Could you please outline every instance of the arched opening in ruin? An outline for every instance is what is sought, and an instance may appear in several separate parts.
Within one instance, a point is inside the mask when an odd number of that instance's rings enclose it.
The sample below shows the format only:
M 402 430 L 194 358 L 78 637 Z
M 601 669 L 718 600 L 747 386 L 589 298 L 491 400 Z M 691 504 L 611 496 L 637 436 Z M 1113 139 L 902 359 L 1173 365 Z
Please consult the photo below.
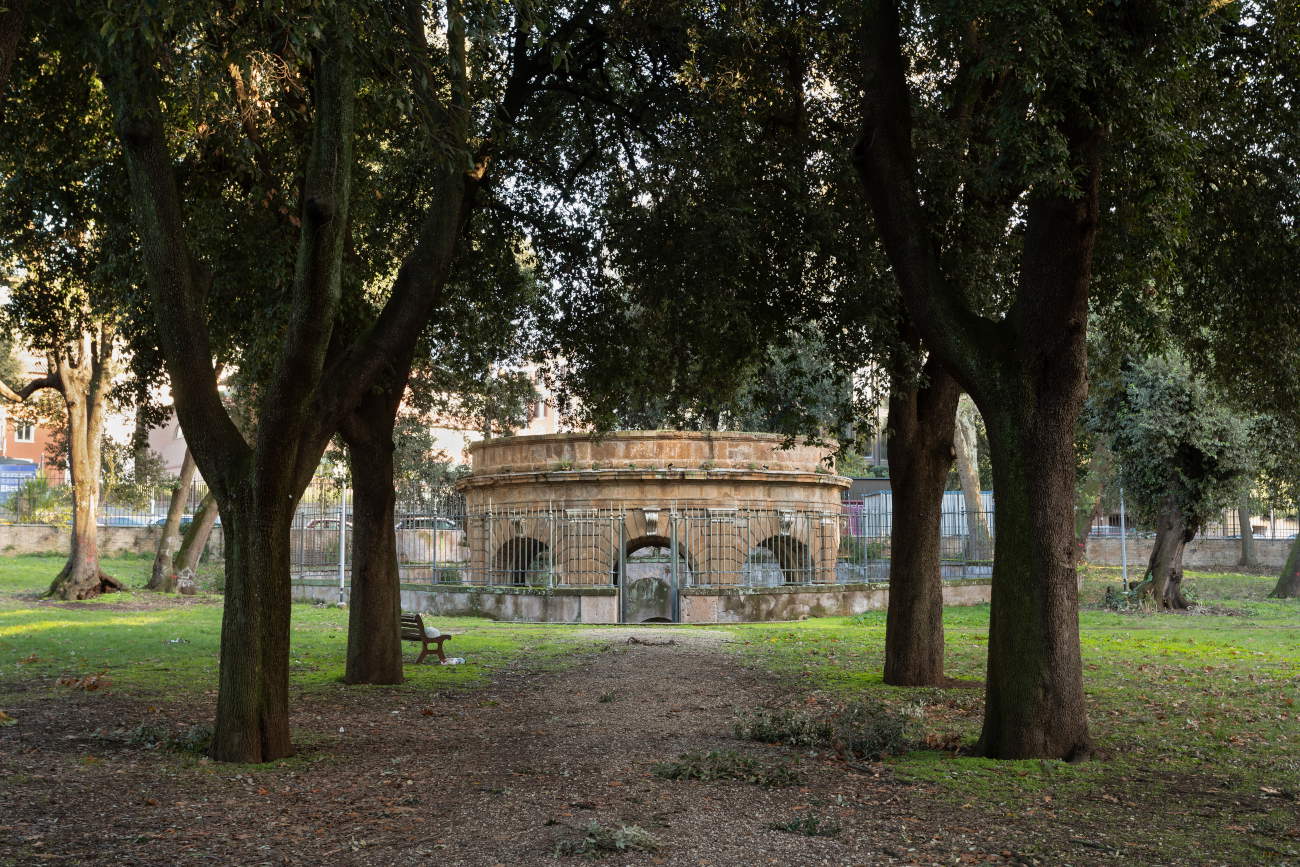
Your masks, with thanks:
M 551 559 L 549 546 L 539 540 L 529 537 L 514 537 L 501 545 L 494 560 L 493 583 L 512 585 L 545 585 L 551 577 Z
M 815 566 L 809 546 L 802 541 L 790 535 L 780 534 L 767 538 L 749 551 L 744 567 L 746 582 L 759 585 L 792 584 L 805 584 L 814 581 Z
M 666 537 L 657 535 L 646 535 L 629 540 L 625 543 L 622 562 L 614 565 L 612 577 L 614 585 L 619 587 L 622 598 L 622 621 L 627 622 L 675 622 L 678 618 L 678 589 L 690 583 L 692 570 L 686 551 Z

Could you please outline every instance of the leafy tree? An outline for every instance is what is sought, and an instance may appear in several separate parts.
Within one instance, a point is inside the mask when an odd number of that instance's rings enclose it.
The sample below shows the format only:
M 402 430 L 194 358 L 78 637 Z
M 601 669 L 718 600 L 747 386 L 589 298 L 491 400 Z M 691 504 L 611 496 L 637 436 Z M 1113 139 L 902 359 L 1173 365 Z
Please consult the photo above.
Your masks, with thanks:
M 986 3 L 977 7 L 883 2 L 872 5 L 862 19 L 860 69 L 865 95 L 856 158 L 877 227 L 914 326 L 978 405 L 990 439 L 998 526 L 985 713 L 979 751 L 996 757 L 1081 756 L 1089 749 L 1078 644 L 1071 519 L 1074 494 L 1074 426 L 1085 394 L 1088 307 L 1139 312 L 1176 259 L 1172 253 L 1193 215 L 1185 206 L 1203 118 L 1233 109 L 1209 98 L 1214 52 L 1234 34 L 1265 31 L 1280 6 L 1202 8 L 1173 3 L 1130 7 L 1065 8 L 1043 4 Z M 1090 293 L 1099 225 L 1120 229 L 1106 254 L 1096 299 Z
M 569 51 L 569 42 L 593 15 L 584 7 L 568 18 L 533 4 L 452 4 L 446 9 L 293 5 L 276 10 L 195 3 L 155 10 L 108 4 L 86 8 L 76 21 L 56 19 L 54 27 L 74 47 L 88 45 L 114 111 L 115 131 L 128 174 L 160 358 L 171 380 L 178 415 L 198 465 L 220 504 L 226 541 L 227 596 L 214 757 L 262 762 L 291 752 L 287 720 L 288 532 L 293 508 L 334 431 L 342 430 L 354 455 L 375 460 L 355 477 L 384 480 L 370 515 L 391 515 L 392 426 L 420 335 L 441 301 L 459 241 L 513 125 L 539 84 L 563 79 L 586 62 Z M 375 635 L 371 656 L 349 659 L 348 679 L 390 682 L 401 678 L 391 517 L 357 527 L 358 548 L 376 552 L 377 581 L 355 581 L 350 630 Z M 255 387 L 257 430 L 246 439 L 221 403 L 212 362 L 221 353 L 237 353 L 239 370 Z
M 937 543 L 956 395 L 940 364 L 928 365 L 917 335 L 900 325 L 897 289 L 888 277 L 877 240 L 861 220 L 858 183 L 847 155 L 855 133 L 849 91 L 826 86 L 827 77 L 853 66 L 845 29 L 821 25 L 843 17 L 833 4 L 703 3 L 671 7 L 683 20 L 662 17 L 651 57 L 676 75 L 651 101 L 629 101 L 645 137 L 622 145 L 623 160 L 588 167 L 574 183 L 576 207 L 600 217 L 582 256 L 572 252 L 572 233 L 537 232 L 539 247 L 558 264 L 561 290 L 548 335 L 565 361 L 560 386 L 578 393 L 582 417 L 596 427 L 761 427 L 809 437 L 837 436 L 844 447 L 874 431 L 874 396 L 891 390 L 891 482 L 900 501 L 894 528 L 886 679 L 894 683 L 942 683 L 942 591 Z M 918 466 L 922 456 L 942 464 Z
M 83 77 L 68 91 L 50 79 L 79 76 L 83 69 L 75 59 L 55 53 L 32 52 L 4 70 L 11 75 L 3 95 L 7 121 L 0 130 L 0 173 L 6 179 L 0 194 L 0 242 L 9 266 L 10 297 L 2 312 L 4 330 L 23 339 L 34 352 L 47 358 L 46 373 L 29 381 L 18 380 L 0 385 L 0 396 L 18 403 L 47 388 L 59 394 L 66 419 L 66 442 L 73 494 L 72 546 L 67 564 L 50 584 L 49 595 L 79 600 L 122 585 L 99 569 L 96 512 L 99 499 L 103 420 L 115 369 L 120 317 L 114 299 L 131 288 L 130 270 L 121 256 L 125 219 L 120 193 L 121 167 L 113 161 L 105 126 L 106 106 L 94 102 L 91 83 Z M 21 108 L 21 122 L 15 122 L 15 107 Z
M 1175 357 L 1155 357 L 1131 364 L 1123 373 L 1121 386 L 1106 393 L 1090 409 L 1091 420 L 1107 438 L 1118 463 L 1118 474 L 1139 519 L 1157 526 L 1157 534 L 1142 586 L 1144 597 L 1165 608 L 1188 608 L 1181 591 L 1182 550 L 1211 516 L 1237 500 L 1243 482 L 1253 470 L 1249 422 L 1191 373 L 1186 361 Z

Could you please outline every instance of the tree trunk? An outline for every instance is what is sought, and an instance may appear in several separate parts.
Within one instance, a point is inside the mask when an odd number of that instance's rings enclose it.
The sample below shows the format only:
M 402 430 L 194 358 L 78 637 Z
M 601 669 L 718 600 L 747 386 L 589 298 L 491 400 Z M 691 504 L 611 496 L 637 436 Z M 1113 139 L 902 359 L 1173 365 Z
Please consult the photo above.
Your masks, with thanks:
M 72 537 L 69 557 L 64 567 L 52 582 L 45 595 L 66 600 L 79 600 L 126 589 L 119 581 L 105 574 L 100 568 L 97 529 L 104 390 L 108 380 L 107 359 L 110 352 L 106 335 L 93 336 L 88 333 L 83 335 L 78 349 L 61 354 L 56 361 L 61 392 L 64 398 L 68 420 L 69 464 L 73 493 Z
M 978 465 L 978 448 L 974 405 L 962 401 L 958 406 L 956 414 L 956 423 L 953 441 L 957 468 L 964 499 L 967 525 L 967 543 L 966 558 L 970 561 L 992 560 L 991 536 L 983 501 Z
M 1145 586 L 1141 594 L 1143 599 L 1162 608 L 1175 609 L 1185 609 L 1189 607 L 1181 592 L 1183 552 L 1186 544 L 1194 534 L 1196 528 L 1189 528 L 1181 509 L 1172 495 L 1167 495 L 1157 519 L 1157 533 L 1144 578 Z
M 1288 556 L 1277 583 L 1269 595 L 1273 598 L 1295 598 L 1300 597 L 1300 534 L 1297 534 L 1291 545 Z
M 1244 497 L 1239 505 L 1238 510 L 1241 544 L 1241 554 L 1237 565 L 1249 567 L 1254 567 L 1258 565 L 1258 561 L 1251 522 L 1251 513 L 1248 497 Z
M 1035 413 L 1022 402 L 1010 402 L 993 410 L 983 409 L 993 458 L 996 526 L 985 717 L 978 750 L 983 755 L 1000 758 L 1050 757 L 1070 759 L 1083 758 L 1090 750 L 1083 690 L 1078 624 L 1073 515 L 1074 493 L 1073 414 Z
M 960 388 L 933 356 L 924 366 L 925 385 L 919 389 L 915 383 L 897 383 L 890 397 L 888 441 L 892 495 L 891 553 L 885 649 L 884 680 L 888 685 L 943 685 L 945 681 L 940 529 L 944 488 L 953 458 L 954 418 Z
M 231 491 L 222 517 L 225 542 L 225 599 L 222 624 L 219 685 L 212 754 L 217 760 L 251 763 L 269 762 L 292 755 L 287 703 L 291 598 L 290 575 L 290 531 L 297 500 L 285 469 L 276 474 L 262 467 L 251 481 Z
M 400 632 L 400 578 L 395 533 L 393 469 L 394 453 L 393 431 L 402 388 L 376 390 L 367 395 L 356 411 L 348 415 L 340 429 L 349 451 L 354 495 L 352 563 L 347 658 L 344 681 L 348 683 L 397 684 L 404 680 Z
M 159 542 L 150 579 L 145 589 L 163 592 L 174 592 L 176 585 L 176 573 L 173 567 L 173 555 L 181 541 L 180 524 L 195 473 L 195 464 L 191 451 L 186 447 L 179 476 L 172 490 L 168 511 Z
M 186 531 L 173 561 L 173 576 L 179 575 L 187 570 L 192 574 L 195 572 L 219 513 L 218 504 L 213 494 L 209 492 L 203 497 L 190 525 Z

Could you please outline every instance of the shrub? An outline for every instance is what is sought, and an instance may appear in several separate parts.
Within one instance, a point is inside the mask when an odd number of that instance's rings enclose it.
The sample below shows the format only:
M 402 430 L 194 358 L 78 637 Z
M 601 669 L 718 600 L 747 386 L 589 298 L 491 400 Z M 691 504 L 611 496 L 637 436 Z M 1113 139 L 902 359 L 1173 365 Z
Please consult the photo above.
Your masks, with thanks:
M 660 848 L 660 842 L 648 832 L 635 825 L 606 828 L 593 821 L 582 832 L 583 836 L 575 839 L 561 840 L 555 847 L 554 854 L 558 856 L 585 855 L 599 855 L 632 851 L 654 852 Z
M 149 748 L 162 748 L 174 751 L 198 754 L 206 754 L 210 748 L 213 736 L 213 729 L 211 725 L 202 724 L 191 726 L 178 735 L 173 735 L 169 727 L 162 723 L 153 723 L 145 722 L 128 732 L 126 739 L 128 743 Z
M 863 565 L 868 562 L 886 559 L 886 546 L 884 542 L 879 540 L 870 540 L 855 536 L 841 536 L 838 559 L 855 565 Z
M 909 718 L 874 700 L 860 700 L 829 710 L 813 711 L 798 709 L 761 709 L 738 715 L 733 727 L 734 733 L 737 738 L 770 743 L 774 742 L 802 748 L 831 748 L 845 758 L 857 760 L 875 760 L 905 752 L 911 747 Z
M 4 504 L 16 523 L 34 523 L 64 526 L 71 523 L 71 503 L 70 490 L 64 486 L 52 486 L 44 475 L 37 475 L 22 482 Z
M 797 785 L 801 781 L 797 771 L 787 765 L 765 763 L 753 757 L 728 750 L 704 753 L 690 752 L 681 755 L 677 761 L 657 763 L 651 769 L 655 775 L 665 779 L 710 781 L 732 779 L 767 787 Z

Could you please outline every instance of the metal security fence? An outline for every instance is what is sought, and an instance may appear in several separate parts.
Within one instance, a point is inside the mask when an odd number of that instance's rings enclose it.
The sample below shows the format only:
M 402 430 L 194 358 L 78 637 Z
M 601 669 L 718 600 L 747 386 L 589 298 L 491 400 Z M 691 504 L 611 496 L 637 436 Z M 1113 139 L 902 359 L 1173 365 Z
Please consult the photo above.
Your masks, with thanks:
M 843 500 L 842 532 L 840 538 L 837 577 L 839 582 L 888 581 L 891 558 L 891 539 L 893 520 L 892 494 L 885 490 L 859 500 Z M 983 511 L 967 511 L 961 491 L 948 491 L 944 495 L 940 520 L 940 543 L 941 575 L 947 579 L 986 578 L 991 576 L 994 552 L 995 524 L 991 492 L 982 493 Z
M 19 469 L 9 466 L 0 472 L 0 523 L 24 525 L 70 526 L 72 517 L 72 492 L 70 475 L 65 471 L 52 466 L 38 467 L 32 466 Z M 114 499 L 111 491 L 101 491 L 101 499 L 96 512 L 98 525 L 108 527 L 136 527 L 163 526 L 170 503 L 170 490 L 160 490 L 140 501 L 125 502 Z M 207 492 L 207 486 L 200 480 L 193 483 L 187 493 L 183 521 L 191 520 Z
M 439 497 L 399 500 L 395 507 L 396 546 L 399 565 L 406 581 L 455 581 L 468 558 L 464 543 L 464 499 L 450 492 Z M 331 573 L 345 576 L 352 561 L 354 496 L 350 487 L 337 480 L 318 479 L 307 488 L 296 510 L 291 530 L 291 568 L 294 573 Z
M 1296 513 L 1270 509 L 1263 513 L 1250 515 L 1248 532 L 1253 538 L 1261 540 L 1295 540 L 1300 528 Z M 1146 538 L 1155 536 L 1155 527 L 1141 522 L 1135 522 L 1133 513 L 1117 509 L 1113 512 L 1097 516 L 1090 526 L 1089 532 L 1091 536 L 1102 538 L 1126 535 L 1130 538 Z M 1244 526 L 1237 509 L 1228 509 L 1214 514 L 1199 531 L 1196 539 L 1222 540 L 1242 539 Z
M 652 587 L 655 581 L 673 588 L 766 587 L 888 581 L 891 555 L 889 502 L 846 502 L 840 510 L 819 510 L 802 507 L 697 506 L 577 508 L 559 504 L 498 506 L 470 513 L 455 495 L 411 508 L 399 505 L 395 532 L 399 566 L 404 582 L 529 587 Z M 351 557 L 351 492 L 345 487 L 320 486 L 305 496 L 294 525 L 294 570 L 299 573 L 337 574 L 343 583 Z M 994 535 L 992 511 L 969 514 L 955 500 L 943 513 L 940 533 L 943 576 L 950 579 L 986 577 L 991 574 Z

